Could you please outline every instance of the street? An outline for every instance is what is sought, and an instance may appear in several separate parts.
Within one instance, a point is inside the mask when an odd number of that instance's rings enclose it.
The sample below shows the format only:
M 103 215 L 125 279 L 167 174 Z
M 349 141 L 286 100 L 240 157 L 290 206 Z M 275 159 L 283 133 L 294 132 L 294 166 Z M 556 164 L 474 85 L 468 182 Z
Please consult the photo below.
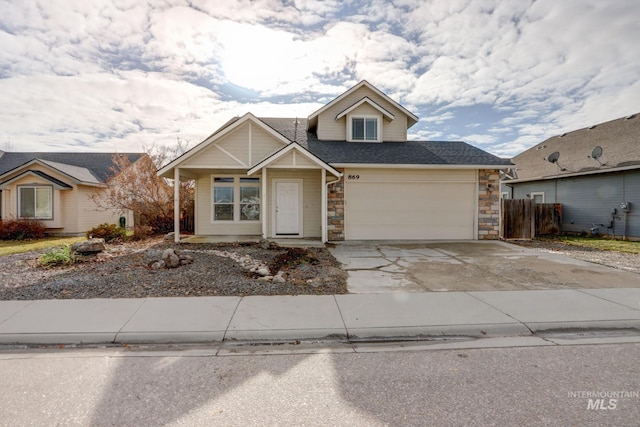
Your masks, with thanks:
M 355 352 L 346 347 L 315 345 L 297 353 L 275 348 L 263 354 L 247 351 L 231 351 L 218 355 L 204 347 L 149 347 L 0 349 L 0 424 L 4 426 L 45 425 L 145 425 L 198 426 L 221 425 L 392 426 L 415 425 L 636 425 L 640 416 L 640 343 L 621 344 L 537 346 L 440 350 L 399 345 L 362 346 L 363 352 Z

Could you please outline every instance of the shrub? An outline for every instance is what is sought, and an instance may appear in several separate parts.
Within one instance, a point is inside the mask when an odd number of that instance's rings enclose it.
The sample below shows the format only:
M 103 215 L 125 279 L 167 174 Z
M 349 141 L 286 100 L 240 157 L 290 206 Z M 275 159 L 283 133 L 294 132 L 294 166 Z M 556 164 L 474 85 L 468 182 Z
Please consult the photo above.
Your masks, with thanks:
M 0 240 L 27 240 L 40 239 L 46 236 L 45 235 L 46 227 L 42 222 L 31 219 L 9 219 L 9 220 L 0 220 Z
M 122 241 L 126 236 L 126 230 L 114 224 L 104 223 L 87 231 L 86 236 L 88 239 L 93 238 L 101 238 L 105 240 L 105 242 Z
M 71 253 L 69 244 L 62 247 L 52 248 L 43 254 L 38 260 L 39 265 L 45 267 L 52 267 L 64 265 L 72 265 L 75 261 L 75 257 Z
M 134 233 L 132 237 L 133 240 L 143 240 L 149 238 L 152 234 L 153 236 L 153 230 L 150 226 L 140 225 L 136 225 L 134 228 Z

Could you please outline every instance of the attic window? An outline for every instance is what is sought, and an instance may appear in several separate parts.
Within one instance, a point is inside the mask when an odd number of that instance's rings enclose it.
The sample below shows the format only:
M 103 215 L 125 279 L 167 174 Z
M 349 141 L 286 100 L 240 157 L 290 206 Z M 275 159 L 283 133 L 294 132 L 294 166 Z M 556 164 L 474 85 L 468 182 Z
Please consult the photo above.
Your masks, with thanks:
M 378 117 L 374 116 L 352 116 L 349 121 L 348 138 L 349 141 L 360 141 L 379 142 L 379 131 L 380 121 Z

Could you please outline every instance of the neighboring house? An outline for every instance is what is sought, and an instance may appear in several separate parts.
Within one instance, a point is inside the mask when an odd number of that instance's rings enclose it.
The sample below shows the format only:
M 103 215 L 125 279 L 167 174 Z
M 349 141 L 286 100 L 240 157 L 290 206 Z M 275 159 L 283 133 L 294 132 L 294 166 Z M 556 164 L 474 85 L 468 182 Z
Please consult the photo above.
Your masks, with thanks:
M 106 185 L 107 180 L 112 174 L 114 153 L 66 153 L 6 152 L 0 151 L 0 219 L 34 219 L 42 221 L 50 234 L 63 235 L 79 235 L 104 222 L 118 224 L 121 212 L 99 209 L 89 197 L 95 188 Z M 118 154 L 127 157 L 133 163 L 144 154 L 139 153 Z M 133 226 L 133 217 L 131 212 L 124 213 L 127 226 Z
M 626 117 L 552 137 L 513 158 L 514 169 L 507 172 L 502 182 L 503 197 L 518 199 L 531 198 L 540 203 L 562 203 L 563 218 L 562 232 L 595 232 L 640 238 L 640 117 L 635 114 Z
M 362 81 L 305 119 L 283 118 L 258 118 L 250 113 L 230 121 L 189 151 L 158 171 L 165 178 L 195 180 L 195 235 L 262 236 L 268 238 L 316 238 L 325 241 L 372 239 L 497 239 L 499 231 L 499 171 L 512 164 L 463 142 L 407 141 L 407 129 L 419 121 L 416 116 L 367 82 Z M 176 225 L 176 242 L 180 233 Z

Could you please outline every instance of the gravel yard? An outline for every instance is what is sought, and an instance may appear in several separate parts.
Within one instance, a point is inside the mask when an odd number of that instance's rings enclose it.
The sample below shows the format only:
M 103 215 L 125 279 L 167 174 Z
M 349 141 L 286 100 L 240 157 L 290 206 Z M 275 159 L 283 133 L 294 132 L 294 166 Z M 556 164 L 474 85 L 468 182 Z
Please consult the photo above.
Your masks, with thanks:
M 611 267 L 640 274 L 640 255 L 613 251 L 607 251 L 555 242 L 540 240 L 533 240 L 531 241 L 511 241 L 510 243 L 516 244 L 525 247 L 550 252 L 555 252 L 577 259 Z
M 336 294 L 346 293 L 346 275 L 332 256 L 326 249 L 310 248 L 304 261 L 289 266 L 282 262 L 290 258 L 285 248 L 263 249 L 255 244 L 242 245 L 236 244 L 173 244 L 154 239 L 148 241 L 107 246 L 107 250 L 95 257 L 69 267 L 47 268 L 40 267 L 37 261 L 41 253 L 35 252 L 0 257 L 0 300 L 74 299 L 95 298 L 128 298 L 194 296 Z M 260 275 L 248 271 L 230 257 L 217 255 L 224 252 L 248 256 L 267 265 L 280 264 L 273 267 L 283 271 L 284 283 L 259 281 Z M 149 264 L 162 258 L 163 250 L 173 248 L 192 257 L 195 262 L 172 269 L 152 270 Z
M 327 249 L 309 248 L 308 258 L 289 267 L 285 262 L 291 257 L 285 248 L 262 249 L 258 244 L 178 244 L 163 242 L 160 238 L 145 241 L 114 245 L 107 245 L 107 250 L 95 257 L 69 267 L 55 268 L 44 268 L 38 265 L 38 258 L 43 252 L 34 252 L 0 257 L 0 300 L 74 299 L 93 298 L 130 298 L 192 296 L 336 294 L 347 293 L 346 274 Z M 542 251 L 557 252 L 570 257 L 640 274 L 640 255 L 578 247 L 557 242 L 535 241 L 511 242 L 522 246 Z M 248 271 L 230 257 L 218 255 L 225 252 L 239 256 L 248 256 L 270 267 L 274 275 L 279 270 L 283 271 L 284 283 L 259 281 L 259 275 Z M 149 264 L 161 259 L 163 251 L 169 247 L 192 257 L 195 262 L 173 269 L 152 270 Z

